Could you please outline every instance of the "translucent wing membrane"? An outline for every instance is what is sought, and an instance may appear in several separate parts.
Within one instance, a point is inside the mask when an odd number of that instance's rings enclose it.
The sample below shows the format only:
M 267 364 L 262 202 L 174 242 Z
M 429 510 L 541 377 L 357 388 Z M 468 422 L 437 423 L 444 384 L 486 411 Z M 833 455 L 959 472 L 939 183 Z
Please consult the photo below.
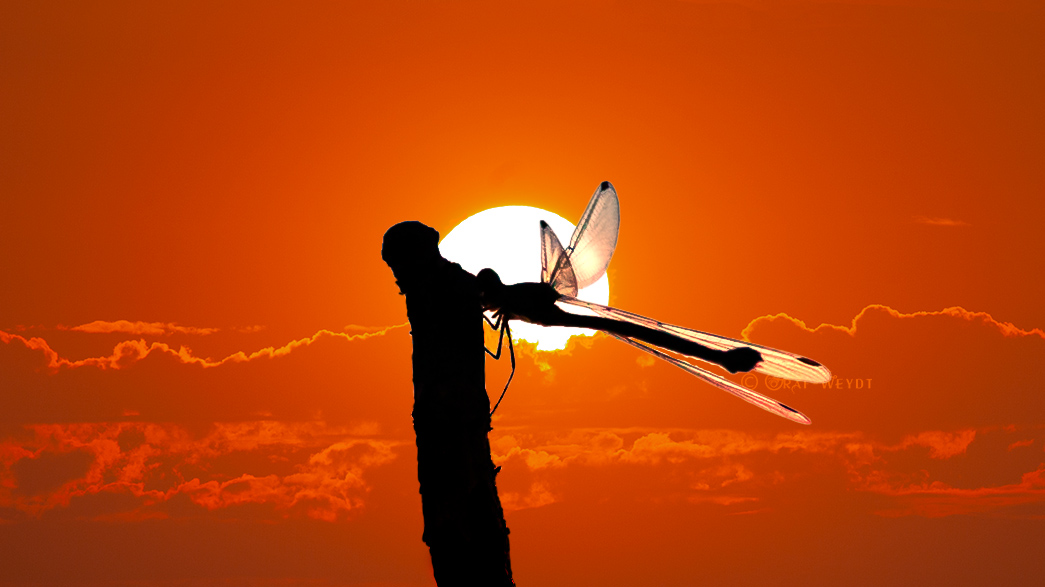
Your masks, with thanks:
M 578 288 L 586 288 L 603 276 L 609 264 L 617 243 L 620 221 L 620 211 L 618 197 L 612 185 L 604 181 L 594 193 L 581 217 L 571 238 L 567 251 L 575 273 Z
M 558 293 L 572 297 L 577 295 L 579 289 L 571 259 L 566 253 L 551 227 L 542 220 L 540 224 L 541 230 L 542 282 L 551 284 Z
M 656 320 L 614 308 L 588 302 L 571 297 L 562 297 L 559 301 L 576 306 L 586 308 L 603 317 L 629 322 L 671 334 L 680 338 L 698 343 L 713 349 L 723 351 L 741 347 L 751 347 L 762 353 L 763 361 L 757 364 L 754 371 L 767 375 L 784 379 L 814 383 L 828 383 L 831 379 L 831 373 L 827 368 L 813 360 L 780 350 L 660 322 Z
M 675 365 L 706 382 L 766 411 L 798 423 L 807 425 L 811 424 L 811 420 L 805 415 L 782 403 L 736 384 L 720 376 L 666 354 L 654 348 L 629 338 L 613 335 L 617 338 L 627 343 Z
M 550 284 L 562 297 L 557 301 L 579 309 L 578 313 L 591 312 L 604 318 L 639 325 L 670 336 L 662 339 L 657 336 L 651 338 L 671 347 L 680 339 L 716 350 L 725 351 L 741 347 L 750 347 L 759 351 L 763 359 L 754 370 L 763 374 L 790 380 L 823 383 L 830 381 L 831 373 L 827 368 L 813 360 L 780 350 L 669 324 L 614 308 L 577 299 L 578 289 L 590 286 L 604 275 L 616 246 L 620 220 L 619 200 L 610 182 L 603 182 L 593 195 L 575 229 L 568 248 L 564 250 L 553 230 L 545 222 L 541 221 L 542 282 Z M 769 412 L 801 424 L 810 424 L 811 420 L 803 414 L 778 401 L 743 387 L 721 376 L 670 355 L 660 349 L 629 337 L 610 333 L 615 337 L 676 366 L 710 384 Z

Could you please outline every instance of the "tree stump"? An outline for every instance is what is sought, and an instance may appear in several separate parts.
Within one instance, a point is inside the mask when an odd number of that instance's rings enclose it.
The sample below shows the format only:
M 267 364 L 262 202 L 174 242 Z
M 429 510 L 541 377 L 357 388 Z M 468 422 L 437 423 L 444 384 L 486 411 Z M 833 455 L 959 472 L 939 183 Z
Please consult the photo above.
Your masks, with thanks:
M 508 533 L 495 483 L 496 472 L 491 457 L 488 433 L 491 429 L 489 399 L 485 387 L 484 328 L 479 290 L 475 276 L 443 258 L 438 251 L 438 232 L 418 222 L 402 222 L 385 233 L 382 256 L 393 271 L 406 302 L 413 343 L 414 424 L 418 458 L 418 473 L 424 521 L 423 541 L 428 545 L 436 581 L 440 587 L 471 585 L 496 586 L 514 585 L 510 563 Z

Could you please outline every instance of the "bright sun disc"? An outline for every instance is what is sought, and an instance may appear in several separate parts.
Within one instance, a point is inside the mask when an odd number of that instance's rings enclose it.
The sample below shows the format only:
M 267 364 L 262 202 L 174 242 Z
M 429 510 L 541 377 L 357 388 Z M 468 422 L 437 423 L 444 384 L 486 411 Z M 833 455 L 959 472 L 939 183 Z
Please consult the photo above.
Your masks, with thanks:
M 540 221 L 544 220 L 550 225 L 565 247 L 568 243 L 575 225 L 558 215 L 538 208 L 525 206 L 509 206 L 489 209 L 467 218 L 445 236 L 439 246 L 441 254 L 450 261 L 458 263 L 473 275 L 488 267 L 496 271 L 505 284 L 540 281 L 541 269 Z M 569 336 L 592 334 L 590 330 L 560 327 L 544 327 L 513 320 L 511 327 L 513 339 L 536 343 L 538 351 L 564 349 Z M 604 305 L 608 304 L 609 290 L 607 275 L 603 276 L 589 287 L 580 290 L 577 298 Z

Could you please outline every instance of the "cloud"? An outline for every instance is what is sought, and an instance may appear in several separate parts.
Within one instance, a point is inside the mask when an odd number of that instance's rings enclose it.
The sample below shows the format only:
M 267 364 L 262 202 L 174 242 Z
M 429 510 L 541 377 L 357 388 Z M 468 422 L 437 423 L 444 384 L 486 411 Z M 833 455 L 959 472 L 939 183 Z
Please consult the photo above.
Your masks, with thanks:
M 175 333 L 197 335 L 208 335 L 219 331 L 219 328 L 205 328 L 180 326 L 174 323 L 150 322 L 120 320 L 114 321 L 103 321 L 99 320 L 69 328 L 59 328 L 75 331 L 89 333 L 125 333 L 139 335 L 167 335 Z
M 1018 448 L 1029 447 L 1033 445 L 1034 441 L 1033 439 L 1026 439 L 1024 440 L 1020 440 L 1012 443 L 1008 446 L 1008 450 L 1013 450 Z
M 174 357 L 182 363 L 198 365 L 207 368 L 220 366 L 229 363 L 240 363 L 262 358 L 272 358 L 287 355 L 296 349 L 310 345 L 322 337 L 342 338 L 346 340 L 360 340 L 383 335 L 395 329 L 405 327 L 406 323 L 355 334 L 331 331 L 323 329 L 308 337 L 291 341 L 280 347 L 271 346 L 252 352 L 239 351 L 217 360 L 195 356 L 189 348 L 183 345 L 176 348 L 166 343 L 158 342 L 149 343 L 144 339 L 122 341 L 114 346 L 111 355 L 74 360 L 62 357 L 51 347 L 45 339 L 38 337 L 27 338 L 21 335 L 0 331 L 0 342 L 7 344 L 19 344 L 28 349 L 42 353 L 47 368 L 53 371 L 65 368 L 96 367 L 102 369 L 122 369 L 155 353 L 165 354 Z M 123 332 L 116 330 L 95 330 L 95 332 Z M 95 321 L 86 326 L 100 323 Z
M 47 339 L 0 332 L 0 372 L 4 373 L 0 401 L 0 436 L 7 427 L 53 422 L 98 422 L 126 420 L 166 421 L 203 426 L 211 422 L 265 419 L 300 421 L 319 418 L 340 423 L 362 420 L 392 422 L 397 414 L 410 414 L 410 338 L 403 327 L 390 327 L 382 330 L 350 334 L 323 330 L 308 337 L 252 351 L 235 352 L 235 346 L 214 357 L 166 342 L 126 341 L 71 357 Z
M 960 227 L 970 226 L 970 224 L 964 221 L 947 218 L 937 217 L 916 216 L 913 220 L 917 223 L 935 226 Z
M 211 510 L 246 504 L 266 504 L 286 516 L 298 506 L 310 518 L 333 522 L 341 515 L 363 507 L 365 494 L 370 490 L 363 478 L 365 469 L 391 462 L 396 456 L 392 450 L 396 443 L 366 439 L 357 439 L 336 443 L 310 455 L 306 464 L 295 466 L 295 473 L 281 476 L 273 474 L 260 477 L 245 473 L 234 479 L 221 482 L 214 480 L 203 482 L 196 478 L 178 487 L 176 492 L 188 495 L 193 503 Z
M 974 474 L 980 463 L 970 461 L 967 452 L 980 434 L 986 434 L 976 458 L 995 460 L 1007 450 L 1008 436 L 1031 432 L 1027 430 L 990 430 L 924 431 L 895 443 L 883 442 L 866 433 L 808 432 L 769 435 L 729 430 L 613 430 L 575 430 L 563 436 L 509 434 L 493 438 L 495 461 L 504 467 L 504 489 L 512 508 L 519 509 L 584 499 L 586 494 L 615 495 L 629 499 L 671 499 L 747 509 L 752 501 L 764 502 L 761 511 L 801 505 L 779 501 L 791 491 L 787 488 L 810 481 L 848 493 L 871 495 L 877 499 L 866 513 L 892 517 L 908 515 L 931 517 L 988 513 L 1028 518 L 1045 511 L 1045 466 L 1032 457 L 1019 460 L 1015 481 L 996 483 Z M 1029 513 L 1012 511 L 1016 506 L 1029 507 Z M 606 486 L 607 476 L 616 481 Z M 962 471 L 956 478 L 950 472 Z
M 577 429 L 565 436 L 540 439 L 533 435 L 498 435 L 491 443 L 497 463 L 518 455 L 530 470 L 561 467 L 571 463 L 594 465 L 617 463 L 652 465 L 683 462 L 689 460 L 740 456 L 758 452 L 774 453 L 800 451 L 810 453 L 832 452 L 840 445 L 861 437 L 856 433 L 820 432 L 800 432 L 769 435 L 757 435 L 736 430 L 703 430 Z M 625 436 L 636 436 L 629 448 L 625 447 Z
M 507 491 L 500 492 L 500 498 L 504 511 L 509 512 L 542 507 L 556 502 L 557 498 L 549 488 L 548 484 L 543 482 L 534 482 L 525 492 Z
M 1042 507 L 1045 503 L 1045 463 L 1036 469 L 1022 475 L 1018 483 L 990 487 L 960 488 L 938 481 L 927 481 L 897 486 L 886 484 L 869 484 L 866 489 L 894 498 L 895 506 L 877 511 L 879 515 L 894 517 L 912 515 L 927 517 L 995 513 L 1022 506 L 1033 505 L 1035 514 L 1028 516 L 1015 516 L 1041 520 Z
M 89 470 L 94 460 L 91 451 L 75 450 L 63 452 L 45 451 L 16 460 L 8 467 L 15 481 L 13 489 L 16 493 L 33 496 L 47 493 L 58 489 L 64 485 L 85 475 Z
M 832 428 L 872 431 L 893 441 L 928 429 L 954 430 L 1017 425 L 1029 426 L 1039 423 L 1045 410 L 1045 398 L 1035 383 L 1045 378 L 1045 332 L 1040 328 L 1031 328 L 996 319 L 991 314 L 952 307 L 934 311 L 902 312 L 884 305 L 865 306 L 848 325 L 822 324 L 814 327 L 784 313 L 753 319 L 742 333 L 749 340 L 797 352 L 823 362 L 836 377 L 829 385 L 789 385 L 750 375 L 746 383 L 756 390 L 781 399 L 808 414 L 815 424 Z
M 962 430 L 957 432 L 929 431 L 906 437 L 899 447 L 904 448 L 912 446 L 920 446 L 929 448 L 929 457 L 936 459 L 946 459 L 965 453 L 970 443 L 975 439 L 976 430 Z
M 814 418 L 814 429 L 800 430 L 663 365 L 641 366 L 630 349 L 607 339 L 589 340 L 569 352 L 539 355 L 556 379 L 528 364 L 530 353 L 520 352 L 520 368 L 491 440 L 505 509 L 540 509 L 551 504 L 577 504 L 597 494 L 610 499 L 682 504 L 752 515 L 813 507 L 810 486 L 820 500 L 860 499 L 845 507 L 866 514 L 923 516 L 985 513 L 1026 518 L 1044 513 L 1034 474 L 1041 466 L 1040 430 L 1043 333 L 960 308 L 903 313 L 883 305 L 869 305 L 845 325 L 810 326 L 784 313 L 756 318 L 744 332 L 749 338 L 821 359 L 844 381 L 874 381 L 873 385 L 778 387 L 758 378 L 759 390 L 782 397 Z M 19 400 L 0 399 L 20 411 L 8 424 L 70 420 L 102 403 L 99 421 L 119 419 L 121 413 L 184 424 L 31 425 L 34 438 L 0 446 L 6 504 L 20 515 L 133 516 L 179 516 L 203 510 L 223 515 L 259 507 L 266 517 L 344 518 L 367 502 L 369 470 L 409 444 L 409 338 L 383 335 L 390 329 L 350 334 L 325 331 L 284 345 L 212 360 L 139 341 L 125 341 L 107 358 L 76 362 L 57 355 L 43 339 L 2 332 L 15 362 L 31 356 L 43 369 L 16 381 Z M 330 421 L 364 418 L 382 426 L 337 437 L 297 423 L 316 415 Z M 60 460 L 54 479 L 33 477 L 33 459 Z M 125 506 L 95 506 L 114 496 L 125 496 Z M 351 347 L 329 341 L 367 339 L 372 343 Z M 83 456 L 67 455 L 87 450 L 92 459 L 85 474 Z M 286 361 L 253 361 L 293 353 Z M 491 365 L 490 380 L 503 381 Z M 186 364 L 225 369 L 187 369 Z M 144 356 L 157 357 L 134 369 Z
M 184 497 L 193 505 L 212 511 L 250 504 L 267 506 L 275 517 L 301 516 L 330 522 L 363 507 L 369 486 L 365 480 L 367 470 L 394 461 L 399 441 L 355 435 L 376 428 L 372 423 L 348 427 L 330 426 L 322 422 L 256 422 L 216 423 L 208 433 L 197 438 L 186 428 L 170 424 L 140 423 L 53 424 L 26 427 L 31 436 L 20 440 L 12 438 L 0 444 L 0 511 L 6 507 L 32 518 L 107 494 L 129 497 L 117 511 L 94 511 L 92 518 L 118 515 L 127 520 L 169 516 L 166 505 Z
M 879 304 L 871 304 L 864 307 L 852 320 L 849 326 L 824 324 L 811 328 L 803 321 L 783 313 L 761 316 L 750 321 L 742 332 L 742 338 L 749 341 L 758 328 L 777 321 L 787 322 L 809 333 L 830 332 L 840 332 L 852 336 L 856 336 L 859 323 L 873 313 L 883 313 L 893 318 L 907 319 L 944 316 L 955 318 L 968 322 L 978 323 L 997 330 L 1006 336 L 1036 336 L 1045 340 L 1045 331 L 1039 328 L 1027 330 L 1018 327 L 1011 323 L 998 321 L 987 312 L 973 312 L 957 306 L 947 308 L 937 311 L 920 311 L 909 313 L 902 313 L 888 306 Z

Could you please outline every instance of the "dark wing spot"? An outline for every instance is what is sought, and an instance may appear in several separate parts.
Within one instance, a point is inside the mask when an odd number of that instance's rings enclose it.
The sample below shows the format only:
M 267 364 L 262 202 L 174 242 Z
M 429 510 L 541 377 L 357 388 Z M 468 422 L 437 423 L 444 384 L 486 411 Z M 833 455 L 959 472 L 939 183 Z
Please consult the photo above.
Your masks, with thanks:
M 803 357 L 798 357 L 798 360 L 803 363 L 814 367 L 820 367 L 823 366 L 819 363 L 810 359 Z
M 540 223 L 540 227 L 543 229 L 548 227 L 548 224 L 543 220 L 541 220 Z
M 610 188 L 610 183 L 607 181 L 603 181 L 600 185 L 600 190 L 606 190 Z
M 796 409 L 791 408 L 785 404 L 781 403 L 778 402 L 780 406 L 794 413 L 798 414 L 799 413 Z

